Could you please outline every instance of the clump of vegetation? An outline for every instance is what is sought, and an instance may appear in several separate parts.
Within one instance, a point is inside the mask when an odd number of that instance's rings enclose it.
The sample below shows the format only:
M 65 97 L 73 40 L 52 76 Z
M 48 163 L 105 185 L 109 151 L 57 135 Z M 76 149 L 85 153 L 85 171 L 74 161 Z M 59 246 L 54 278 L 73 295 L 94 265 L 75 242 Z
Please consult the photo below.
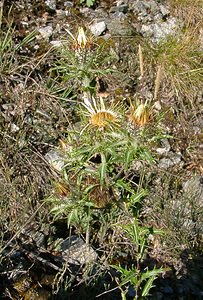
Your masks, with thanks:
M 185 32 L 175 37 L 170 36 L 164 41 L 160 41 L 157 45 L 149 44 L 148 47 L 143 48 L 147 50 L 144 54 L 145 60 L 149 70 L 154 70 L 158 65 L 161 70 L 160 78 L 162 89 L 171 87 L 169 88 L 175 96 L 183 95 L 192 105 L 193 101 L 197 94 L 201 85 L 202 81 L 203 72 L 202 67 L 202 63 L 203 59 L 202 52 L 200 48 L 200 43 L 199 36 L 194 32 L 196 31 L 186 30 Z
M 172 13 L 180 19 L 182 19 L 185 24 L 187 27 L 194 26 L 201 28 L 203 20 L 202 21 L 202 16 L 201 12 L 203 8 L 203 4 L 201 0 L 197 0 L 193 1 L 189 0 L 170 0 L 169 3 L 170 8 Z
M 153 104 L 166 92 L 165 88 L 178 98 L 178 102 L 183 97 L 193 106 L 202 81 L 202 59 L 199 37 L 195 35 L 199 28 L 185 26 L 179 36 L 169 38 L 156 45 L 140 41 L 141 45 L 137 45 L 138 55 L 125 65 L 113 64 L 109 49 L 114 46 L 113 42 L 94 38 L 80 26 L 75 36 L 68 30 L 69 42 L 65 41 L 57 48 L 51 47 L 47 54 L 40 55 L 40 61 L 35 66 L 36 56 L 29 67 L 28 57 L 20 54 L 22 48 L 31 44 L 35 36 L 34 32 L 18 43 L 14 43 L 12 25 L 8 26 L 7 32 L 0 32 L 1 75 L 2 85 L 7 92 L 0 95 L 3 109 L 0 131 L 3 144 L 0 155 L 0 186 L 3 192 L 0 197 L 1 229 L 1 252 L 4 263 L 11 246 L 23 246 L 20 235 L 29 227 L 34 227 L 37 232 L 46 226 L 50 229 L 58 223 L 62 222 L 65 232 L 82 237 L 88 247 L 92 246 L 98 254 L 98 259 L 94 266 L 88 266 L 67 283 L 67 289 L 72 289 L 84 282 L 89 286 L 102 279 L 109 286 L 101 286 L 101 296 L 118 290 L 118 299 L 142 299 L 148 297 L 156 281 L 166 269 L 168 255 L 179 255 L 181 251 L 189 248 L 199 250 L 200 212 L 192 198 L 185 202 L 181 194 L 180 177 L 176 177 L 177 185 L 165 175 L 168 171 L 160 170 L 158 163 L 160 157 L 154 149 L 167 138 L 175 139 L 169 128 L 174 120 L 174 115 L 168 128 L 165 124 L 161 104 L 158 108 Z M 116 91 L 100 93 L 97 86 L 98 80 L 113 72 L 119 74 L 120 70 L 115 67 L 120 65 L 125 70 L 139 65 L 134 74 L 136 93 L 116 96 Z M 44 156 L 50 147 L 55 148 L 55 144 L 63 160 L 63 166 L 60 171 L 49 165 Z M 54 283 L 59 291 L 64 287 L 64 277 L 67 270 L 62 270 L 55 277 Z M 48 59 L 50 68 L 44 65 L 48 79 L 43 79 L 38 68 L 44 59 Z M 192 227 L 186 222 L 187 210 L 186 202 L 193 208 L 190 217 L 197 223 Z M 17 77 L 11 84 L 10 76 L 15 73 Z M 168 251 L 169 247 L 177 248 L 177 253 Z M 26 64 L 17 66 L 18 58 Z M 94 1 L 87 1 L 88 6 L 94 5 Z M 145 97 L 149 89 L 152 97 Z M 140 98 L 141 89 L 146 91 Z M 52 259 L 58 249 L 54 248 Z M 156 74 L 155 81 L 150 74 Z M 26 244 L 25 256 L 29 250 Z M 168 117 L 168 107 L 164 113 Z M 174 5 L 175 1 L 171 1 L 169 5 Z M 48 243 L 46 251 L 50 251 Z M 173 264 L 173 256 L 169 263 Z M 176 211 L 177 206 L 182 209 Z

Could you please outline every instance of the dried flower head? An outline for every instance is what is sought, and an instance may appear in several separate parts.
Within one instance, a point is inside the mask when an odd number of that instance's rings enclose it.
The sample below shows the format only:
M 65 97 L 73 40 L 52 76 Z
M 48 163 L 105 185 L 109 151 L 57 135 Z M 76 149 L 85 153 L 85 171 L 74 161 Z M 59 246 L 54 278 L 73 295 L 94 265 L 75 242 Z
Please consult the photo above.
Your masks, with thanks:
M 147 102 L 143 103 L 139 103 L 136 105 L 131 104 L 129 119 L 134 125 L 143 126 L 149 122 L 151 117 L 151 110 Z
M 87 38 L 85 34 L 84 30 L 81 26 L 80 28 L 79 26 L 77 38 L 77 42 L 80 48 L 85 48 L 87 44 Z
M 67 185 L 63 182 L 55 182 L 53 183 L 56 195 L 57 195 L 61 197 L 66 197 L 70 191 Z
M 84 101 L 83 106 L 85 107 L 87 111 L 87 115 L 89 116 L 89 123 L 94 126 L 99 128 L 103 129 L 108 126 L 111 126 L 113 123 L 114 125 L 118 124 L 119 120 L 118 116 L 114 110 L 112 109 L 106 109 L 104 102 L 102 97 L 99 98 L 99 101 L 96 101 L 92 96 L 92 101 L 90 100 L 86 97 L 84 97 Z
M 81 27 L 78 28 L 78 33 L 76 38 L 74 38 L 74 45 L 73 45 L 75 50 L 88 49 L 90 49 L 92 44 L 92 43 L 91 39 L 86 36 L 83 28 Z

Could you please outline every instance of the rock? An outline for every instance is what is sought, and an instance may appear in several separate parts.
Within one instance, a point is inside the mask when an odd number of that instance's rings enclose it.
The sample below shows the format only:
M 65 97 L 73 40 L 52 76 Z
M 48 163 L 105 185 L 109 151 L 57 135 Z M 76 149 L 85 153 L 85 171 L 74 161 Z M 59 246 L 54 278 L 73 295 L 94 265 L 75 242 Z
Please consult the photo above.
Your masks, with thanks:
M 170 146 L 170 145 L 167 139 L 165 140 L 161 140 L 162 145 L 163 147 L 158 148 L 157 147 L 156 152 L 160 154 L 165 154 L 169 152 L 171 147 Z
M 141 18 L 146 17 L 151 14 L 152 16 L 158 13 L 159 9 L 158 5 L 155 1 L 151 0 L 152 1 L 145 0 L 147 1 L 133 1 L 130 3 L 129 4 L 130 8 L 132 9 L 135 14 L 139 15 L 140 18 L 138 19 L 143 19 Z
M 203 186 L 202 181 L 201 183 L 202 177 L 200 176 L 196 176 L 183 183 L 183 191 L 187 197 L 196 203 L 196 205 L 197 205 L 203 208 Z
M 61 246 L 62 255 L 64 260 L 68 261 L 68 263 L 76 265 L 82 265 L 94 262 L 97 258 L 97 254 L 92 247 L 88 245 L 79 237 L 75 236 L 71 236 L 71 237 L 66 239 L 61 243 L 60 248 Z
M 58 47 L 60 47 L 64 45 L 65 43 L 65 42 L 58 40 L 54 40 L 50 42 L 50 44 L 57 48 Z
M 164 18 L 168 17 L 170 15 L 170 11 L 166 6 L 162 5 L 160 5 L 160 11 L 163 17 Z
M 161 41 L 162 40 L 166 39 L 169 35 L 171 35 L 175 36 L 179 30 L 180 28 L 178 24 L 176 19 L 171 17 L 165 22 L 164 22 L 161 20 L 160 20 L 155 23 L 154 23 L 147 25 L 143 24 L 141 28 L 140 32 L 143 36 L 151 39 L 151 41 L 156 43 Z
M 53 32 L 53 29 L 51 25 L 47 25 L 49 26 L 39 28 L 38 31 L 45 40 L 50 40 L 48 39 L 52 36 Z
M 124 14 L 119 12 L 120 13 L 117 13 L 113 14 L 111 19 L 106 20 L 108 30 L 112 36 L 134 36 L 136 32 L 135 31 L 135 30 L 129 22 L 128 24 L 128 20 L 127 20 L 125 15 Z
M 64 156 L 59 152 L 61 151 L 54 150 L 50 150 L 45 156 L 45 158 L 53 168 L 60 172 L 62 171 L 62 170 L 65 165 Z
M 105 31 L 107 27 L 105 22 L 103 21 L 96 23 L 90 26 L 90 31 L 91 31 L 93 35 L 98 36 L 102 35 Z
M 156 300 L 154 299 L 159 300 L 164 300 L 165 299 L 163 293 L 162 294 L 159 290 L 157 293 L 156 291 L 155 298 L 152 299 Z
M 20 127 L 13 123 L 11 123 L 11 132 L 14 133 L 18 132 L 20 129 Z
M 124 4 L 126 3 L 119 5 L 120 6 L 111 7 L 110 9 L 110 13 L 121 12 L 125 14 L 126 12 L 127 14 L 128 8 L 128 4 Z
M 63 5 L 68 8 L 74 7 L 72 6 L 74 5 L 72 1 L 65 1 Z
M 167 158 L 165 157 L 161 159 L 160 159 L 159 163 L 159 167 L 163 169 L 167 169 L 174 166 L 178 164 L 179 166 L 181 162 L 181 155 L 177 153 L 174 153 L 169 151 L 168 153 L 168 157 Z
M 68 16 L 71 16 L 71 13 L 69 11 L 65 10 L 56 10 L 57 17 L 60 19 L 62 19 Z
M 45 3 L 50 10 L 56 10 L 56 0 L 46 0 Z

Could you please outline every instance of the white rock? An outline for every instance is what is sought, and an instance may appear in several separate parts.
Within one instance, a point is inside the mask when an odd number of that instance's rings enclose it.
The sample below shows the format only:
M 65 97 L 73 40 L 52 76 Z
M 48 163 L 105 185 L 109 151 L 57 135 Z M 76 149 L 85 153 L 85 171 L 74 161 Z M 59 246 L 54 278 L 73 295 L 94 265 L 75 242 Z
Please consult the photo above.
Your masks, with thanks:
M 53 30 L 52 26 L 49 25 L 49 26 L 39 28 L 38 31 L 44 39 L 48 40 L 51 36 L 53 34 Z
M 56 10 L 56 1 L 54 0 L 46 0 L 45 3 L 51 10 Z
M 46 159 L 53 168 L 60 172 L 61 170 L 62 172 L 62 170 L 65 165 L 65 159 L 61 154 L 59 151 L 55 150 L 50 150 L 45 156 Z
M 107 27 L 105 22 L 103 21 L 96 23 L 91 25 L 90 27 L 90 31 L 91 31 L 93 35 L 98 36 L 99 36 L 105 31 Z

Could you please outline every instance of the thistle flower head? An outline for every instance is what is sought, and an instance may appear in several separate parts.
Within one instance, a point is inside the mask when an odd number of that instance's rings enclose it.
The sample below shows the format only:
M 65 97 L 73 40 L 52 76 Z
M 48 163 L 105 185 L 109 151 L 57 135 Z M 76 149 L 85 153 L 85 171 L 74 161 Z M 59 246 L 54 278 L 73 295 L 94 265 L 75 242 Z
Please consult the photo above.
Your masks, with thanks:
M 76 41 L 77 40 L 78 47 L 82 49 L 86 48 L 87 42 L 87 38 L 85 34 L 84 29 L 81 27 L 78 28 L 78 33 L 77 37 Z
M 134 125 L 143 126 L 146 124 L 150 121 L 151 114 L 151 110 L 149 106 L 148 107 L 147 102 L 143 103 L 139 103 L 136 105 L 131 104 L 129 119 Z
M 118 124 L 118 120 L 119 121 L 117 113 L 112 109 L 111 108 L 109 109 L 106 108 L 102 97 L 98 98 L 100 99 L 96 101 L 96 99 L 92 97 L 92 99 L 90 100 L 86 97 L 84 97 L 84 101 L 83 106 L 85 107 L 87 112 L 86 113 L 89 117 L 89 123 L 95 127 L 102 129 L 113 124 L 115 125 Z

